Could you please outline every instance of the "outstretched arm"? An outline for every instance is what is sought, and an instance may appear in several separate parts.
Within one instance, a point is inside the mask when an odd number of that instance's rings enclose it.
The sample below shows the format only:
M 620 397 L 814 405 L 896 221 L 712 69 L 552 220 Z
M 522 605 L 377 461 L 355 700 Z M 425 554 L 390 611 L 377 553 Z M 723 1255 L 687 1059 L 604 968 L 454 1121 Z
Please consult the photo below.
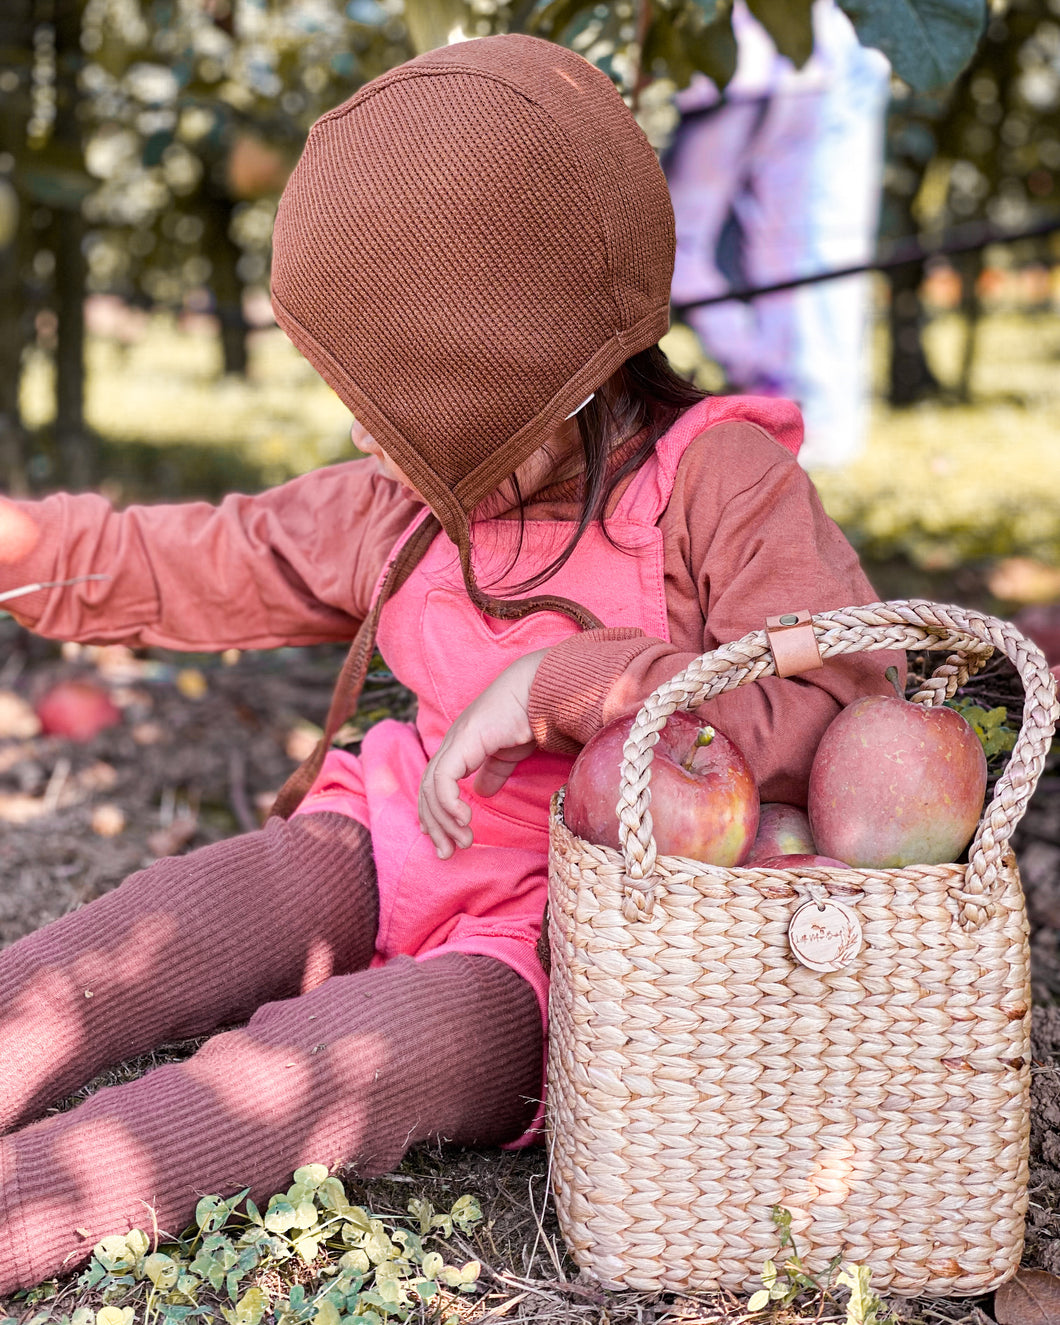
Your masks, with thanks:
M 55 638 L 209 651 L 232 647 L 261 648 L 349 639 L 367 610 L 371 591 L 390 545 L 419 508 L 379 474 L 372 460 L 327 467 L 255 496 L 231 495 L 216 507 L 202 502 L 128 508 L 118 512 L 98 494 L 59 494 L 34 502 L 0 501 L 0 594 L 29 584 L 76 580 L 80 582 L 0 600 L 0 605 L 35 632 Z

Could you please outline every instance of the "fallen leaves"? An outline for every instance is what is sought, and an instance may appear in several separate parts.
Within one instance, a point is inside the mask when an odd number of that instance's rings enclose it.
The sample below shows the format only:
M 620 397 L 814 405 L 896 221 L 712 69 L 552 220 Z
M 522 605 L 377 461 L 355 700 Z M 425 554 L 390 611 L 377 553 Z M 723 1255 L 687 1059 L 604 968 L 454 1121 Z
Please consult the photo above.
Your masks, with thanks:
M 994 1316 L 999 1325 L 1060 1325 L 1060 1278 L 1044 1271 L 1023 1269 L 996 1291 L 994 1303 Z
M 30 704 L 15 692 L 7 690 L 0 690 L 0 739 L 26 740 L 38 735 L 41 729 L 40 721 Z

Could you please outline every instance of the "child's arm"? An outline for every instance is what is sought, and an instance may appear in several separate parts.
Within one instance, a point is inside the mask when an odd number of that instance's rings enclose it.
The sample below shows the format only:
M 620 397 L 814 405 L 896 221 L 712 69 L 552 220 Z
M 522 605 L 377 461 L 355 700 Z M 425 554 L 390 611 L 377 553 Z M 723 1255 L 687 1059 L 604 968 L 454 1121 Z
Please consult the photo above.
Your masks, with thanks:
M 767 617 L 804 608 L 818 612 L 877 600 L 848 542 L 824 512 L 809 477 L 766 434 L 751 424 L 737 423 L 717 426 L 692 445 L 680 464 L 671 501 L 660 524 L 666 541 L 667 601 L 675 640 L 667 642 L 625 629 L 590 632 L 574 636 L 549 650 L 535 675 L 530 704 L 531 727 L 544 749 L 574 754 L 603 724 L 638 707 L 654 689 L 704 652 L 764 626 Z M 823 730 L 843 706 L 862 693 L 891 693 L 883 671 L 892 663 L 904 671 L 904 653 L 855 653 L 795 679 L 768 678 L 726 693 L 703 705 L 702 712 L 741 747 L 755 772 L 764 800 L 804 803 L 810 762 Z M 688 625 L 679 639 L 675 619 Z
M 2 600 L 0 606 L 37 633 L 66 640 L 152 645 L 199 651 L 315 643 L 350 638 L 367 610 L 372 588 L 390 545 L 419 508 L 367 460 L 327 467 L 255 496 L 232 495 L 216 507 L 202 502 L 131 507 L 119 512 L 98 494 L 59 494 L 34 502 L 0 501 L 0 593 L 30 584 L 94 576 L 106 576 Z

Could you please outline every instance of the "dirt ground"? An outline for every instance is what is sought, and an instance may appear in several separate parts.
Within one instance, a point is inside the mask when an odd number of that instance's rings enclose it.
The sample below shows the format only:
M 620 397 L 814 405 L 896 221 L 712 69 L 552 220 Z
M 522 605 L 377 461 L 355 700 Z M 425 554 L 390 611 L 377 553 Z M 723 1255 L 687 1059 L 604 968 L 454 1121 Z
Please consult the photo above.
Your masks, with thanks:
M 121 650 L 73 652 L 31 637 L 8 619 L 0 617 L 0 688 L 31 700 L 61 676 L 102 674 L 123 711 L 123 722 L 83 745 L 52 737 L 0 735 L 0 947 L 93 898 L 159 855 L 183 851 L 258 825 L 263 805 L 306 751 L 308 724 L 321 723 L 344 649 L 334 647 L 248 654 L 226 660 L 154 653 L 133 656 Z M 1031 922 L 1034 984 L 1033 1101 L 1030 1202 L 1024 1265 L 1060 1273 L 1060 907 L 1060 756 L 1053 753 L 1016 842 Z M 461 1188 L 487 1194 L 511 1183 L 540 1197 L 545 1175 L 541 1157 L 495 1157 L 470 1155 L 461 1164 Z M 406 715 L 409 701 L 384 675 L 375 674 L 359 722 L 369 721 L 386 709 Z M 938 1321 L 989 1321 L 990 1299 L 930 1317 Z M 985 682 L 987 699 L 1019 704 L 1011 679 L 997 672 Z

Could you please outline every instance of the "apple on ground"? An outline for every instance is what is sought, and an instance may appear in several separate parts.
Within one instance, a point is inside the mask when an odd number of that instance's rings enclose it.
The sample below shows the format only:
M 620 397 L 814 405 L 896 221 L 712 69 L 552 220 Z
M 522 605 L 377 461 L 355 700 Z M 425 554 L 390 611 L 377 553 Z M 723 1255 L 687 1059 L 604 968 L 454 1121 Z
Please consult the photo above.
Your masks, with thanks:
M 745 863 L 749 865 L 758 864 L 773 856 L 793 854 L 813 854 L 815 850 L 810 824 L 806 811 L 797 806 L 783 803 L 761 803 L 758 830 L 749 855 Z
M 79 742 L 88 741 L 104 729 L 118 724 L 121 720 L 121 713 L 105 690 L 89 681 L 72 679 L 58 682 L 37 701 L 35 709 L 44 734 L 61 736 Z
M 968 722 L 952 708 L 914 704 L 898 694 L 895 669 L 888 669 L 896 688 L 895 696 L 875 695 L 860 698 L 844 708 L 825 731 L 814 758 L 809 779 L 808 812 L 817 851 L 844 860 L 852 867 L 890 868 L 955 861 L 974 834 L 982 809 L 987 779 L 987 765 L 981 742 Z
M 759 801 L 756 782 L 743 754 L 721 731 L 688 712 L 673 713 L 659 734 L 650 771 L 652 823 L 659 853 L 683 856 L 726 868 L 743 863 L 750 849 L 758 824 Z M 619 850 L 617 807 L 619 798 L 622 751 L 636 715 L 615 719 L 593 736 L 576 759 L 568 782 L 563 812 L 569 830 L 586 840 Z

